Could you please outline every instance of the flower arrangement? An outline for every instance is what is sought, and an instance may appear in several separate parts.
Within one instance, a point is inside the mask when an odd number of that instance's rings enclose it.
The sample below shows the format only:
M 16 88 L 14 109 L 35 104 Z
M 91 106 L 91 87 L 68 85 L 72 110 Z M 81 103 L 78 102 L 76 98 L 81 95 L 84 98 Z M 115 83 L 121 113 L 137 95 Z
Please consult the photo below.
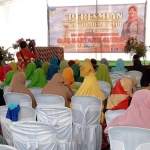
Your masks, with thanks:
M 25 39 L 21 38 L 17 40 L 16 43 L 15 43 L 11 46 L 15 49 L 18 49 L 19 45 L 21 41 L 25 41 L 23 40 Z
M 138 42 L 136 37 L 134 38 L 135 37 L 132 37 L 128 38 L 128 39 L 124 48 L 124 52 L 127 53 L 137 53 L 135 54 L 139 56 L 140 57 L 144 57 L 142 58 L 146 57 L 146 52 L 147 52 L 145 44 L 142 42 Z

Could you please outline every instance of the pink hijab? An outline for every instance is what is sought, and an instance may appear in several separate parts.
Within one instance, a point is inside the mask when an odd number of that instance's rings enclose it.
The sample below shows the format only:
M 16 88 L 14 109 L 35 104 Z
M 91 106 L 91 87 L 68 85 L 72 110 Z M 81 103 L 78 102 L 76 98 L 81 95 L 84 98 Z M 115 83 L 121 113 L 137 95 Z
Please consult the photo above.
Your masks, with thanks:
M 146 89 L 142 89 L 144 90 L 139 90 L 135 92 L 132 99 L 131 104 L 123 115 L 121 115 L 112 120 L 109 125 L 105 128 L 105 133 L 109 134 L 108 133 L 108 129 L 109 127 L 118 126 L 131 126 L 145 128 L 150 129 L 150 91 Z
M 137 14 L 133 17 L 129 16 L 127 22 L 130 23 L 138 19 L 140 17 L 137 16 L 138 12 L 138 10 L 137 6 L 133 5 L 131 5 L 128 10 L 128 13 L 130 9 L 133 8 L 135 9 L 136 13 Z
M 4 65 L 4 79 L 5 79 L 7 72 L 11 71 L 12 70 L 13 70 L 11 66 L 10 65 L 6 65 L 5 67 Z

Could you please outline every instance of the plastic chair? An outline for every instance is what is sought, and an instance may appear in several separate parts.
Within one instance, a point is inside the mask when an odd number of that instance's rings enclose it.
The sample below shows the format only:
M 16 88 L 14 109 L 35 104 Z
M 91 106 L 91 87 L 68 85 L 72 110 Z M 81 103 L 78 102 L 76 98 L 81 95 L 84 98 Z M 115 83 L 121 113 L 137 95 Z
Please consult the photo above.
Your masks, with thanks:
M 3 92 L 6 93 L 7 93 L 7 91 L 9 87 L 10 86 L 4 86 Z
M 9 146 L 5 145 L 1 145 L 0 143 L 0 150 L 18 150 L 16 148 Z
M 12 138 L 11 133 L 9 127 L 12 122 L 11 120 L 6 118 L 6 116 L 8 108 L 7 106 L 1 106 L 0 109 L 0 117 L 2 129 L 3 136 L 6 140 L 8 143 L 8 144 L 12 146 Z M 20 110 L 18 116 L 18 121 L 35 121 L 36 119 L 36 114 L 35 109 L 27 107 L 20 106 Z
M 105 112 L 105 116 L 107 125 L 116 117 L 125 113 L 126 110 L 122 110 L 124 109 L 120 110 L 108 110 Z
M 7 92 L 9 93 L 5 93 L 4 96 L 3 94 L 6 105 L 10 103 L 15 103 L 20 105 L 21 106 L 31 107 L 32 109 L 32 100 L 30 96 L 26 94 L 11 92 Z
M 135 150 L 137 149 L 139 145 L 143 144 L 148 143 L 150 142 L 150 130 L 148 129 L 140 128 L 136 127 L 124 126 L 119 126 L 115 127 L 111 127 L 108 129 L 108 133 L 110 141 L 110 146 L 111 150 Z
M 57 150 L 56 137 L 56 132 L 54 128 L 55 127 L 50 126 L 50 125 L 38 122 L 34 122 L 30 121 L 31 122 L 21 122 L 13 123 L 10 125 L 11 135 L 12 133 L 14 147 L 19 150 Z
M 110 96 L 111 88 L 110 84 L 108 82 L 102 81 L 98 81 L 98 86 L 99 84 L 100 89 L 105 91 L 104 94 L 105 95 L 107 96 L 104 98 L 108 98 Z M 107 95 L 106 93 L 107 91 Z
M 29 88 L 29 89 L 34 96 L 35 98 L 35 96 L 40 94 L 42 90 L 42 88 Z
M 77 137 L 77 142 L 78 150 L 97 150 L 101 149 L 102 139 L 102 128 L 100 124 L 100 116 L 102 107 L 102 103 L 101 99 L 95 97 L 89 96 L 73 96 L 71 100 L 72 104 L 73 123 L 73 135 Z
M 134 70 L 132 71 L 127 72 L 127 76 L 128 75 L 135 77 L 136 77 L 137 81 L 137 87 L 141 87 L 140 81 L 143 74 L 143 73 L 139 71 Z
M 150 148 L 150 143 L 146 143 L 144 144 L 140 144 L 136 150 L 149 150 Z
M 48 94 L 38 94 L 40 95 L 36 95 L 35 98 L 36 102 L 38 106 L 41 105 L 52 105 L 65 106 L 65 101 L 63 97 L 58 95 Z
M 51 125 L 55 128 L 56 132 L 56 137 L 58 145 L 57 148 L 59 150 L 77 150 L 76 142 L 77 141 L 72 139 L 72 113 L 70 109 L 66 107 L 62 106 L 37 106 L 36 110 L 37 114 L 37 121 L 50 124 Z

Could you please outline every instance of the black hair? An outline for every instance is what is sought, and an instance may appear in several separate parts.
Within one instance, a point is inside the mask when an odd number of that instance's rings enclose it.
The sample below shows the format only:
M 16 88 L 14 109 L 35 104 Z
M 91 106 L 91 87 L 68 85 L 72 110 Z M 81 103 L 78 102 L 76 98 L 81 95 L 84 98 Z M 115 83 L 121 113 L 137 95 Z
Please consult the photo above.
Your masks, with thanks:
M 150 68 L 149 68 L 145 69 L 145 70 L 143 74 L 140 82 L 142 87 L 144 86 L 145 87 L 149 86 L 150 82 Z
M 27 44 L 25 41 L 21 41 L 19 45 L 21 49 L 22 48 L 26 48 Z
M 133 57 L 133 59 L 139 59 L 139 56 L 135 54 Z
M 92 58 L 91 61 L 92 64 L 96 65 L 97 63 L 96 59 Z

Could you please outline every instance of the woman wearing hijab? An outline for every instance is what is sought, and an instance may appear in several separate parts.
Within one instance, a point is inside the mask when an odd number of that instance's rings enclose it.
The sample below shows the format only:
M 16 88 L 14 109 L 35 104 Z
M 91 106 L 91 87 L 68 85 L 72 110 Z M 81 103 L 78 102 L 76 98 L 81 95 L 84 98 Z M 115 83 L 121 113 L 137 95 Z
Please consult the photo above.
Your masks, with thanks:
M 62 72 L 63 79 L 64 77 L 65 82 L 67 82 L 71 89 L 73 89 L 78 90 L 80 86 L 79 85 L 75 85 L 74 76 L 73 69 L 69 67 L 69 68 L 64 69 L 63 74 Z
M 68 63 L 69 67 L 71 67 L 74 63 L 75 65 L 75 61 L 74 60 L 70 60 Z
M 50 65 L 50 63 L 48 62 L 46 62 L 42 64 L 42 68 L 44 71 L 45 75 L 49 74 L 48 73 L 48 68 Z
M 66 60 L 62 60 L 60 63 L 60 70 L 57 72 L 62 73 L 63 71 L 63 70 L 69 67 L 68 62 Z
M 17 66 L 15 62 L 12 62 L 8 64 L 12 67 L 12 69 L 15 71 L 13 72 L 17 72 Z
M 124 38 L 133 37 L 137 37 L 138 41 L 142 41 L 143 43 L 144 39 L 144 22 L 142 18 L 138 17 L 138 10 L 137 6 L 133 5 L 131 5 L 128 10 L 129 17 L 128 18 L 123 25 L 122 34 L 121 32 L 121 37 L 126 37 Z
M 32 100 L 32 107 L 34 108 L 36 107 L 36 103 L 35 99 L 33 95 L 30 91 L 25 85 L 26 80 L 26 76 L 24 72 L 18 72 L 16 73 L 15 73 L 9 87 L 7 92 L 12 92 L 26 94 L 30 96 Z
M 40 59 L 36 59 L 34 63 L 35 63 L 37 69 L 38 68 L 42 68 L 42 63 Z
M 113 87 L 113 85 L 109 74 L 108 67 L 106 65 L 102 64 L 100 64 L 98 68 L 98 72 L 97 70 L 96 75 L 97 80 L 108 82 L 110 85 L 112 89 Z
M 80 72 L 79 65 L 75 64 L 70 67 L 73 69 L 74 74 L 74 78 L 75 82 L 83 82 L 84 79 L 85 78 L 80 76 Z
M 25 71 L 26 76 L 26 80 L 31 80 L 34 75 L 34 71 L 37 69 L 35 64 L 33 63 L 29 63 L 27 66 L 26 70 Z
M 76 65 L 77 63 L 78 67 L 80 64 L 80 60 L 76 59 L 74 61 Z
M 118 71 L 127 72 L 127 70 L 128 69 L 124 68 L 124 62 L 120 57 L 116 62 L 116 67 L 114 67 L 111 69 L 111 73 L 112 72 Z
M 98 68 L 97 61 L 96 59 L 92 58 L 91 61 L 93 67 L 96 72 Z
M 112 93 L 108 99 L 107 104 L 107 105 L 106 109 L 111 110 L 126 109 L 128 108 L 132 95 L 132 88 L 135 84 L 136 83 L 136 79 L 134 78 L 132 78 L 132 80 L 128 78 L 122 78 L 122 79 L 118 81 L 112 91 Z
M 11 71 L 12 70 L 13 70 L 11 66 L 10 65 L 6 65 L 5 67 L 4 65 L 4 79 L 5 79 L 7 72 Z
M 58 73 L 58 67 L 55 65 L 51 64 L 48 69 L 48 73 L 46 78 L 48 81 L 52 79 L 53 75 L 56 73 Z
M 108 68 L 108 71 L 110 71 L 110 67 L 108 62 L 107 59 L 103 58 L 101 60 L 101 64 L 105 64 Z
M 10 71 L 6 74 L 6 78 L 4 82 L 4 86 L 9 86 L 13 77 L 15 73 L 12 69 L 11 71 Z
M 81 67 L 80 68 L 80 76 L 84 77 L 92 73 L 94 74 L 95 72 L 93 67 L 91 63 L 91 60 L 89 59 L 85 59 Z
M 32 77 L 31 82 L 26 86 L 29 88 L 43 88 L 47 83 L 47 82 L 44 71 L 42 70 L 44 69 L 39 68 L 35 70 L 33 78 Z
M 133 66 L 132 70 L 134 70 L 138 71 L 143 72 L 143 69 L 142 64 L 140 60 L 138 55 L 134 55 L 133 58 Z
M 133 96 L 132 101 L 130 106 L 123 115 L 121 115 L 113 119 L 110 123 L 105 130 L 105 133 L 108 133 L 108 129 L 109 127 L 118 126 L 130 126 L 142 128 L 150 129 L 150 125 L 149 121 L 150 115 L 150 94 L 149 90 L 145 89 L 137 91 L 136 91 Z
M 5 105 L 5 102 L 3 97 L 3 93 L 4 81 L 4 70 L 2 66 L 0 66 L 0 106 Z
M 73 95 L 73 93 L 70 87 L 65 81 L 63 77 L 60 73 L 56 73 L 48 83 L 46 84 L 42 90 L 41 94 L 52 94 L 62 96 L 65 100 L 65 106 L 68 107 L 69 107 L 71 99 L 71 98 Z
M 57 57 L 53 57 L 52 59 L 51 57 L 50 64 L 55 66 L 57 69 L 58 70 L 60 70 L 60 68 L 58 64 L 59 62 Z

